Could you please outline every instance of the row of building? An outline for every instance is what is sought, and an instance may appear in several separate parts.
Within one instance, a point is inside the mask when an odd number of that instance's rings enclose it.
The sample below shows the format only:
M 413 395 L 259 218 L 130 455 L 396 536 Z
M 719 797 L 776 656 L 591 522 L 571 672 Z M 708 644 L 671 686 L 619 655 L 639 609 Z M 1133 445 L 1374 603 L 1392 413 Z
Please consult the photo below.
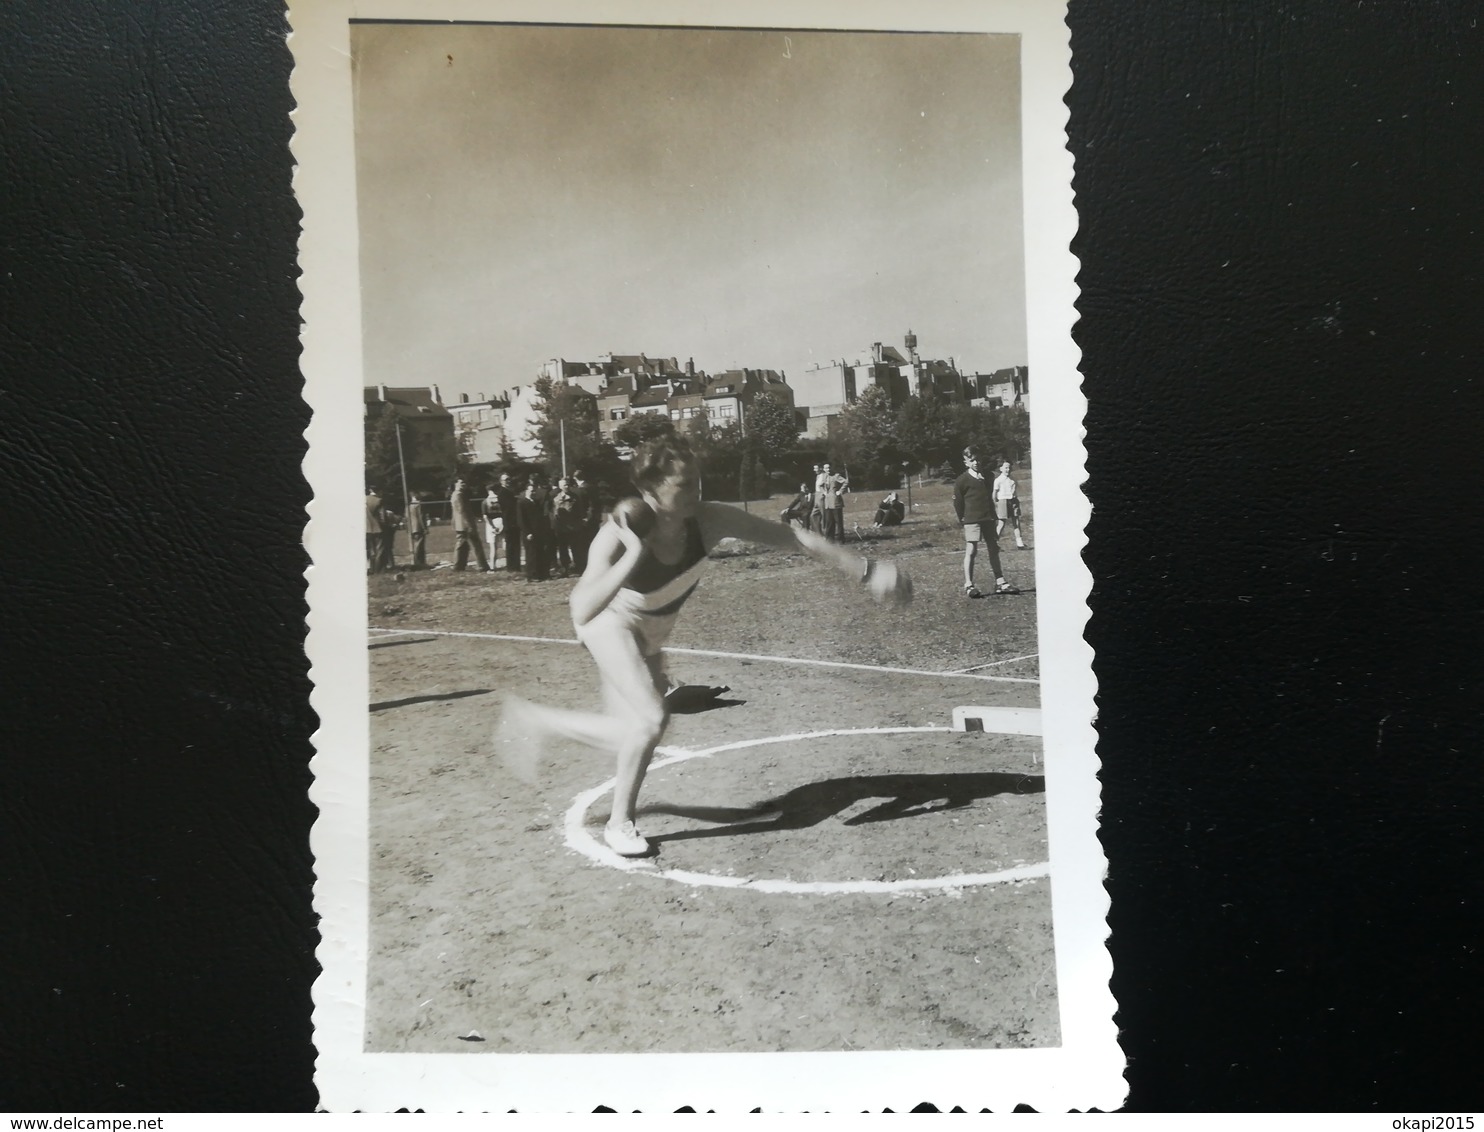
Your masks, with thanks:
M 794 410 L 801 436 L 827 439 L 841 412 L 871 387 L 884 389 L 894 407 L 911 397 L 1029 410 L 1028 372 L 1024 365 L 984 374 L 962 374 L 953 359 L 922 359 L 917 352 L 917 338 L 909 331 L 904 340 L 905 352 L 880 342 L 852 360 L 838 359 L 804 368 L 791 382 L 782 370 L 741 368 L 710 374 L 696 369 L 693 358 L 680 365 L 675 357 L 605 354 L 592 361 L 548 360 L 536 375 L 592 396 L 602 435 L 611 442 L 622 423 L 643 414 L 665 415 L 683 430 L 703 420 L 722 427 L 734 421 L 745 428 L 748 411 L 761 395 L 778 399 Z M 448 435 L 457 459 L 470 464 L 496 462 L 508 448 L 523 460 L 541 456 L 532 438 L 541 410 L 534 385 L 514 387 L 495 397 L 461 395 L 458 401 L 445 406 L 437 386 L 403 388 L 376 386 L 364 390 L 367 416 L 388 406 L 430 443 L 439 432 Z

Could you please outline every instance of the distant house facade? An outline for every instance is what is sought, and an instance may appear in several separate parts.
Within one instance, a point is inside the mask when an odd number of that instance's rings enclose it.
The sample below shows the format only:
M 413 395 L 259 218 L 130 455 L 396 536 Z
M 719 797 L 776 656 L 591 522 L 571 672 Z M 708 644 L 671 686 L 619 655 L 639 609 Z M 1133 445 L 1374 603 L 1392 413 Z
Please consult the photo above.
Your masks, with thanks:
M 1016 366 L 995 371 L 987 375 L 975 374 L 969 378 L 971 403 L 995 409 L 1006 408 L 1016 408 L 1029 411 L 1028 370 L 1027 366 Z
M 834 420 L 848 406 L 855 403 L 870 387 L 884 390 L 892 407 L 898 407 L 911 397 L 1001 407 L 1028 408 L 1028 382 L 1024 365 L 986 375 L 964 375 L 952 357 L 945 359 L 924 358 L 919 354 L 917 338 L 909 329 L 902 349 L 880 341 L 858 356 L 813 364 L 796 373 L 793 383 L 797 405 L 806 410 L 805 437 L 829 440 Z
M 925 359 L 918 357 L 915 336 L 910 331 L 905 340 L 906 354 L 889 344 L 875 341 L 868 353 L 811 366 L 797 375 L 794 382 L 798 403 L 808 407 L 811 418 L 836 415 L 873 387 L 883 389 L 893 407 L 899 406 L 911 396 L 953 401 L 966 399 L 964 380 L 953 360 Z
M 727 370 L 711 377 L 706 384 L 703 396 L 705 417 L 714 425 L 724 426 L 733 422 L 745 428 L 748 411 L 759 396 L 767 395 L 779 400 L 791 408 L 795 406 L 795 393 L 780 371 L 744 368 Z
M 507 433 L 507 422 L 511 406 L 508 399 L 486 399 L 482 393 L 472 400 L 466 395 L 461 395 L 459 402 L 451 406 L 458 458 L 462 463 L 471 464 L 494 463 L 501 458 Z
M 417 473 L 444 474 L 457 463 L 457 454 L 453 418 L 443 403 L 437 386 L 397 387 L 378 385 L 363 388 L 363 416 L 369 428 L 389 414 L 395 417 L 401 440 L 401 449 L 409 476 Z

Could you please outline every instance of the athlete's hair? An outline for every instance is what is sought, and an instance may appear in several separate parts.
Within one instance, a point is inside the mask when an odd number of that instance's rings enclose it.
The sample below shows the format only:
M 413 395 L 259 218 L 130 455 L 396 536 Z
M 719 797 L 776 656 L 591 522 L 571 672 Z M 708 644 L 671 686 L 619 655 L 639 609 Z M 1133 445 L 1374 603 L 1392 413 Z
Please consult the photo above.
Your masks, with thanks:
M 979 445 L 968 445 L 963 451 L 963 456 L 967 458 L 971 457 L 981 463 L 985 462 L 984 450 Z
M 684 437 L 673 435 L 653 439 L 640 446 L 634 456 L 631 467 L 631 473 L 634 484 L 642 491 L 652 490 L 665 480 L 683 469 L 694 467 L 698 461 L 689 443 Z

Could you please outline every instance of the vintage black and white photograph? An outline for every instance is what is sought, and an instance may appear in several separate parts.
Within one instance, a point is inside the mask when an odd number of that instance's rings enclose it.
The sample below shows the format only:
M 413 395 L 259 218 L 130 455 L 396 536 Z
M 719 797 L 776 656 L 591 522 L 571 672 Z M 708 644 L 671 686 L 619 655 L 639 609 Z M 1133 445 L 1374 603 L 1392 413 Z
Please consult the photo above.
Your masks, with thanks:
M 1070 195 L 1059 172 L 1055 6 L 949 7 L 913 26 L 823 7 L 818 23 L 645 20 L 533 17 L 496 5 L 462 5 L 440 21 L 379 7 L 307 3 L 295 7 L 298 188 L 305 205 L 306 397 L 312 404 L 311 653 L 317 700 L 317 899 L 328 928 L 316 1013 L 322 1093 L 332 1107 L 450 1107 L 479 1101 L 560 1108 L 564 1074 L 634 1089 L 668 1055 L 761 1056 L 784 1079 L 791 1055 L 832 1055 L 815 1086 L 910 1070 L 918 1081 L 984 1074 L 986 1094 L 1115 1106 L 1121 1082 L 1107 981 L 1085 620 L 1078 378 L 1071 344 Z M 500 1055 L 526 1055 L 518 1085 Z

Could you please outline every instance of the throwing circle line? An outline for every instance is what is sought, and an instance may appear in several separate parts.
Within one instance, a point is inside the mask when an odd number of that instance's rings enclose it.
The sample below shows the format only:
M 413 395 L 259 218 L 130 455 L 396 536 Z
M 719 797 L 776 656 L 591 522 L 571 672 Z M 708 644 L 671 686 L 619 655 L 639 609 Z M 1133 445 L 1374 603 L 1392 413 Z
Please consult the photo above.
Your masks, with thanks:
M 566 846 L 597 864 L 638 875 L 654 877 L 694 886 L 712 886 L 772 893 L 821 895 L 887 893 L 910 891 L 944 891 L 998 883 L 1013 883 L 1049 877 L 1049 862 L 986 873 L 963 873 L 936 877 L 895 880 L 795 881 L 784 879 L 742 877 L 658 868 L 647 858 L 626 858 L 618 855 L 590 833 L 584 823 L 585 814 L 598 799 L 612 791 L 616 780 L 612 778 L 576 796 L 567 810 L 564 823 Z M 798 733 L 734 742 L 694 751 L 670 746 L 656 747 L 656 754 L 666 756 L 651 764 L 651 771 L 685 761 L 757 746 L 845 735 L 953 732 L 953 728 L 940 726 L 836 729 Z

